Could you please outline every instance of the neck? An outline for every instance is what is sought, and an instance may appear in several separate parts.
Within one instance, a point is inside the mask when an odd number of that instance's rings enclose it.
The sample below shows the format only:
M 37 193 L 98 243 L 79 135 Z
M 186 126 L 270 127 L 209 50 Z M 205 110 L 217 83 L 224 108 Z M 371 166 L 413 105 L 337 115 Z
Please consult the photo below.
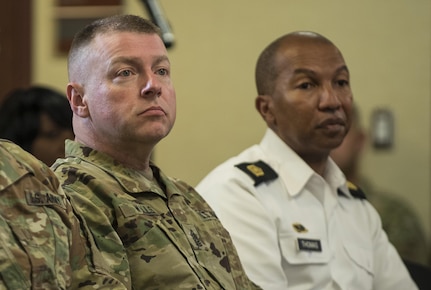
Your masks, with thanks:
M 325 172 L 328 160 L 328 155 L 323 155 L 325 156 L 320 155 L 318 156 L 301 156 L 302 159 L 318 174 L 323 177 Z

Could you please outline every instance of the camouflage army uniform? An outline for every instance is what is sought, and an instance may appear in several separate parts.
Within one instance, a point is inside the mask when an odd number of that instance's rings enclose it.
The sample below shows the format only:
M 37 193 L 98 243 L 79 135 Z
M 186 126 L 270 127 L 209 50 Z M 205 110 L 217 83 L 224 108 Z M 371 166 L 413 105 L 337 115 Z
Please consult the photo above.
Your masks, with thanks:
M 407 200 L 390 193 L 380 191 L 376 191 L 369 181 L 365 179 L 361 179 L 361 186 L 367 194 L 367 198 L 380 214 L 382 222 L 382 226 L 391 242 L 395 247 L 403 259 L 425 265 L 427 264 L 427 250 L 426 235 L 419 218 Z
M 66 146 L 66 159 L 57 161 L 53 167 L 71 201 L 82 213 L 99 247 L 114 264 L 121 263 L 123 257 L 114 249 L 124 245 L 130 265 L 133 289 L 258 289 L 245 275 L 228 233 L 221 225 L 214 213 L 193 188 L 180 181 L 168 178 L 153 164 L 154 181 L 150 181 L 138 172 L 125 167 L 117 163 L 108 156 L 72 141 L 67 141 Z
M 6 140 L 0 140 L 0 266 L 0 289 L 95 289 L 94 287 L 110 289 L 126 289 L 117 285 L 116 281 L 103 273 L 90 274 L 86 259 L 86 248 L 80 232 L 79 223 L 54 174 L 48 167 L 18 146 Z

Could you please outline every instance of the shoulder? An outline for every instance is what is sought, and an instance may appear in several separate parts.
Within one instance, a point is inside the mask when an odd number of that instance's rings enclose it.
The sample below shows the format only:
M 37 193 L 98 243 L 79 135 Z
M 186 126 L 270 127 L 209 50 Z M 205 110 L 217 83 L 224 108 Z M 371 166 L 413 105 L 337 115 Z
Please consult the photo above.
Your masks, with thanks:
M 363 200 L 366 200 L 367 198 L 363 190 L 358 186 L 349 181 L 347 181 L 347 187 L 349 191 L 352 196 L 352 197 Z
M 253 162 L 244 162 L 233 165 L 242 171 L 250 177 L 254 181 L 254 186 L 258 186 L 260 184 L 264 182 L 268 182 L 278 178 L 278 175 L 273 168 L 262 160 L 258 160 Z
M 1 182 L 0 187 L 3 188 L 13 184 L 25 176 L 46 186 L 50 188 L 53 192 L 57 191 L 59 183 L 55 175 L 48 166 L 26 151 L 16 144 L 6 140 L 0 140 L 0 168 Z
M 278 177 L 276 171 L 267 163 L 261 160 L 249 161 L 234 159 L 215 169 L 208 175 L 197 185 L 196 189 L 212 206 L 217 208 L 218 204 L 235 203 L 243 203 L 245 200 L 254 199 L 262 194 L 260 191 L 265 184 L 264 193 L 269 189 L 265 185 L 272 186 Z
M 268 163 L 263 161 L 266 159 L 258 144 L 254 145 L 246 149 L 236 156 L 230 158 L 220 164 L 208 173 L 200 183 L 199 186 L 203 184 L 210 184 L 214 183 L 216 185 L 230 183 L 235 183 L 254 184 L 253 179 L 260 176 L 258 183 L 261 182 L 262 177 L 259 171 L 263 170 L 264 174 L 270 171 L 270 167 L 260 163 Z M 262 178 L 266 179 L 268 175 Z
M 356 217 L 356 222 L 359 224 L 366 224 L 372 221 L 380 221 L 380 218 L 377 212 L 371 203 L 367 199 L 366 193 L 357 185 L 347 181 L 346 185 L 348 193 L 345 189 L 339 188 L 338 191 L 339 200 L 342 204 L 348 208 L 352 216 Z
M 20 172 L 32 172 L 46 166 L 32 155 L 14 143 L 8 140 L 0 139 L 0 156 L 1 154 L 0 169 L 3 170 L 9 170 L 12 172 L 7 172 L 5 173 Z

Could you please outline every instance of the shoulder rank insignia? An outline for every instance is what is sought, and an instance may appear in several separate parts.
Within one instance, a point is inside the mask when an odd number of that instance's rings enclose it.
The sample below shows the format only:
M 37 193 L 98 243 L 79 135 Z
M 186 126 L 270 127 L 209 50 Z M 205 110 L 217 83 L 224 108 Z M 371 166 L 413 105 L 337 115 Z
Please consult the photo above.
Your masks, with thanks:
M 235 167 L 236 167 L 243 171 L 248 175 L 255 181 L 254 186 L 256 186 L 263 182 L 269 181 L 277 178 L 278 174 L 267 164 L 260 160 L 255 162 L 249 163 L 243 163 L 235 165 Z
M 349 181 L 347 181 L 347 186 L 349 190 L 349 191 L 354 198 L 365 199 L 366 199 L 366 196 L 364 192 L 358 187 Z

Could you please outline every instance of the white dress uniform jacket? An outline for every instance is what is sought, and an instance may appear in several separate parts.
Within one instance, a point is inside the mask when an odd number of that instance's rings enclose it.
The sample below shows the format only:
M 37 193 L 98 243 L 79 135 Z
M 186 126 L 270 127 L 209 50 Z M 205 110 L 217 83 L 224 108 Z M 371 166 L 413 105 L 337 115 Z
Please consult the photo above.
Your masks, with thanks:
M 228 160 L 213 170 L 197 187 L 197 191 L 207 200 L 231 235 L 245 269 L 252 281 L 267 290 L 305 289 L 323 289 L 364 290 L 368 289 L 389 290 L 417 289 L 398 254 L 382 229 L 380 218 L 374 208 L 365 199 L 361 191 L 347 184 L 344 174 L 330 158 L 323 178 L 317 174 L 269 128 L 260 144 L 252 146 L 237 156 Z

